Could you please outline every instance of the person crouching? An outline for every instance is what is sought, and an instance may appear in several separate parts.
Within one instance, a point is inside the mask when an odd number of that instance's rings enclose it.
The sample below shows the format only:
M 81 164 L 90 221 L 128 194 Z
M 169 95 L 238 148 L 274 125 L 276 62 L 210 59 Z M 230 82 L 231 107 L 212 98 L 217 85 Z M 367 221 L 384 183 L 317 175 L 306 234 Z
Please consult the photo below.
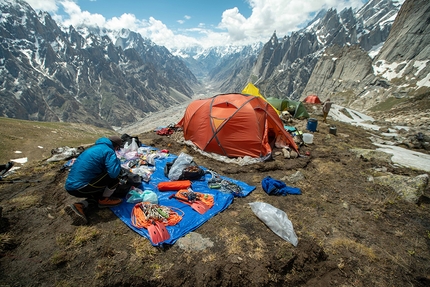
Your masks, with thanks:
M 116 136 L 112 136 L 108 138 L 104 137 L 97 139 L 95 144 L 81 153 L 75 161 L 71 168 L 65 183 L 65 189 L 71 195 L 76 197 L 85 199 L 65 207 L 65 211 L 72 219 L 74 225 L 83 225 L 87 223 L 85 211 L 89 206 L 89 202 L 94 203 L 100 208 L 112 207 L 121 204 L 122 199 L 111 197 L 119 184 L 119 176 L 121 169 L 121 163 L 115 152 L 122 147 L 122 141 L 120 137 Z

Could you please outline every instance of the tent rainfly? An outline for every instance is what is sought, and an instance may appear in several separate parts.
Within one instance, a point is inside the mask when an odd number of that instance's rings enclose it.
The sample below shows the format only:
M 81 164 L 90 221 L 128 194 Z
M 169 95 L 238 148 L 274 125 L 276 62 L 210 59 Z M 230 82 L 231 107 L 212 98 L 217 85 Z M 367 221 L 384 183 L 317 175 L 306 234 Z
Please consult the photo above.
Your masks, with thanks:
M 270 97 L 266 99 L 271 105 L 277 109 L 282 112 L 284 111 L 288 111 L 294 118 L 300 119 L 304 119 L 309 118 L 309 115 L 305 107 L 301 102 L 295 101 L 288 99 L 281 99 Z
M 200 149 L 206 152 L 214 153 L 229 157 L 240 157 L 249 156 L 255 158 L 266 158 L 272 153 L 271 143 L 277 142 L 281 142 L 286 145 L 297 151 L 298 149 L 291 135 L 285 130 L 282 122 L 277 113 L 268 102 L 259 97 L 235 93 L 221 94 L 207 99 L 195 100 L 189 104 L 182 119 L 178 122 L 177 126 L 183 128 L 184 136 L 185 140 L 190 140 Z
M 322 103 L 318 96 L 316 95 L 309 95 L 302 101 L 306 103 L 310 103 L 317 104 Z
M 250 83 L 248 83 L 246 87 L 243 89 L 241 93 L 244 94 L 251 95 L 262 98 L 264 100 L 269 103 L 272 106 L 279 116 L 280 114 L 282 112 L 275 107 L 262 95 L 261 94 L 259 90 L 254 84 Z

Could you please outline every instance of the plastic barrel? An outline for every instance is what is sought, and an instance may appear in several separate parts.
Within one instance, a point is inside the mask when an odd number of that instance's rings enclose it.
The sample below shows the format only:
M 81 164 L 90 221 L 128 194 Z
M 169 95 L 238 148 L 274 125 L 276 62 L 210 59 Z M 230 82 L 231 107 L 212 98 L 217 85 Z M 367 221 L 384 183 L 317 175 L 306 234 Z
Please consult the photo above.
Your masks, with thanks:
M 317 129 L 318 122 L 317 119 L 313 118 L 309 118 L 308 120 L 306 129 L 312 132 L 315 132 Z

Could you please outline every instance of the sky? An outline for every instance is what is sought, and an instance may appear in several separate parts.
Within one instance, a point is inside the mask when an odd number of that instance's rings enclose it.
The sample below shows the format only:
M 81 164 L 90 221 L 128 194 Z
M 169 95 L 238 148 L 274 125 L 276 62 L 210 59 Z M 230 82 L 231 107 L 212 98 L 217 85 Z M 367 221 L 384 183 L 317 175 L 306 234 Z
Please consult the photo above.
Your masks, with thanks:
M 322 9 L 336 8 L 339 12 L 346 7 L 359 8 L 368 0 L 25 0 L 37 11 L 47 11 L 57 22 L 67 26 L 72 25 L 77 28 L 81 23 L 113 29 L 126 28 L 139 33 L 144 37 L 150 39 L 158 45 L 162 45 L 169 49 L 182 48 L 199 45 L 205 48 L 213 46 L 252 44 L 259 41 L 266 43 L 276 30 L 277 37 L 281 38 L 290 33 L 304 27 Z

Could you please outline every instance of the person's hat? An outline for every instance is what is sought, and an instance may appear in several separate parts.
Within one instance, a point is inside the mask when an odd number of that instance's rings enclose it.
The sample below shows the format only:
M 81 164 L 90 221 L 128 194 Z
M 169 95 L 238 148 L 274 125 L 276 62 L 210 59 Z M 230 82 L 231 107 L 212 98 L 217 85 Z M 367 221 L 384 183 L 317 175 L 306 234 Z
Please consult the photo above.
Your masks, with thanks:
M 110 136 L 109 139 L 112 143 L 114 146 L 115 147 L 123 147 L 123 143 L 121 138 L 119 136 L 113 135 L 114 136 Z

